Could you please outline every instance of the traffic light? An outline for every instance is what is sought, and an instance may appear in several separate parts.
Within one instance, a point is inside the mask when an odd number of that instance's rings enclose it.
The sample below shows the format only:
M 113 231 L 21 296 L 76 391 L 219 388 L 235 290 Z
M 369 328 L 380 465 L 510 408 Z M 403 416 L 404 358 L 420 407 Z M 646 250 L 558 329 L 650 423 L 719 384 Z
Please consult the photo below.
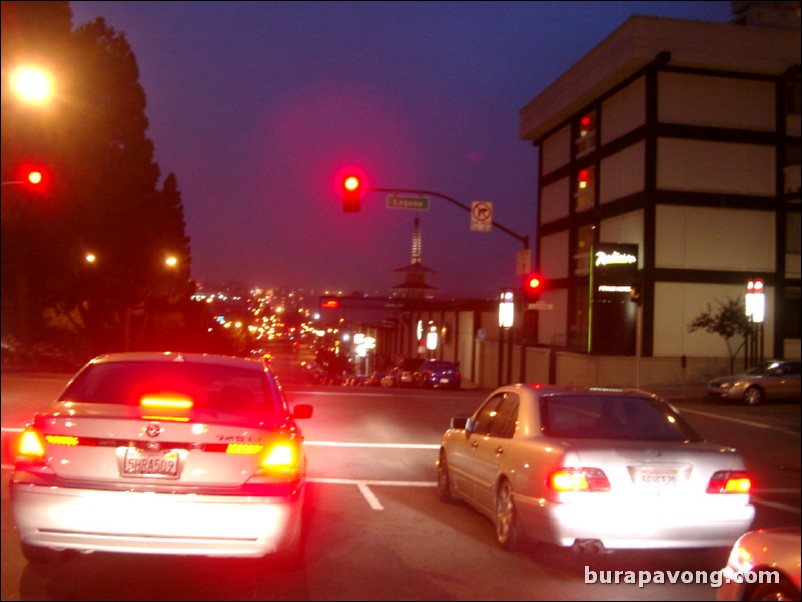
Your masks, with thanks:
M 543 289 L 544 281 L 540 275 L 535 273 L 529 273 L 524 277 L 523 286 L 524 302 L 528 304 L 538 302 Z
M 51 183 L 49 170 L 41 164 L 28 162 L 21 165 L 17 168 L 17 182 L 30 191 L 39 194 L 44 194 L 49 190 Z
M 360 181 L 358 177 L 353 175 L 345 177 L 343 184 L 343 212 L 360 212 Z

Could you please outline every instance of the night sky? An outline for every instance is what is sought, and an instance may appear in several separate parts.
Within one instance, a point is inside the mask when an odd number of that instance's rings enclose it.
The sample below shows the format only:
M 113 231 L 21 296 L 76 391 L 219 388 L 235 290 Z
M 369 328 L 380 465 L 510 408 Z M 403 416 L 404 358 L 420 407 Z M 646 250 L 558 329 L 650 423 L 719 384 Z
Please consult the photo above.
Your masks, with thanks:
M 419 214 L 422 234 L 421 264 L 437 272 L 426 277 L 436 298 L 494 298 L 502 287 L 517 286 L 516 255 L 524 243 L 504 231 L 471 232 L 469 211 L 433 196 L 427 212 L 386 208 L 387 193 L 363 193 L 360 213 L 344 213 L 336 178 L 350 165 L 364 173 L 363 186 L 435 191 L 468 206 L 475 201 L 491 201 L 495 222 L 536 244 L 537 149 L 519 138 L 519 110 L 633 14 L 729 22 L 732 16 L 730 2 L 71 2 L 74 28 L 101 15 L 114 30 L 124 33 L 136 57 L 147 102 L 148 133 L 163 177 L 174 172 L 181 192 L 192 253 L 192 277 L 206 287 L 232 281 L 251 287 L 286 287 L 385 295 L 405 277 L 393 271 L 410 263 L 414 217 Z

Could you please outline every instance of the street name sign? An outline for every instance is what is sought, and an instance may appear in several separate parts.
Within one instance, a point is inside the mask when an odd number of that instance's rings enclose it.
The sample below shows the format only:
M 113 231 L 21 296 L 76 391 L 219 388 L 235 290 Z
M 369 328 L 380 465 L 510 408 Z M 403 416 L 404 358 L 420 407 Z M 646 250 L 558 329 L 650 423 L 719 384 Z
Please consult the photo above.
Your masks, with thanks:
M 401 209 L 421 211 L 429 211 L 429 197 L 413 196 L 389 195 L 387 198 L 387 208 L 394 209 Z

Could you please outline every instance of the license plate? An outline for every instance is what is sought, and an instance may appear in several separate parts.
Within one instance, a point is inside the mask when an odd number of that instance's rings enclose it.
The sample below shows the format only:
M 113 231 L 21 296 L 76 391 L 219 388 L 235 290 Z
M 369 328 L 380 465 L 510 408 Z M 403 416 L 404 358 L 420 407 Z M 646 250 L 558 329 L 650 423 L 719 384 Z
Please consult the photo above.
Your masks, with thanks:
M 178 462 L 179 458 L 177 450 L 169 450 L 153 452 L 136 448 L 127 448 L 125 455 L 123 469 L 123 474 L 129 476 L 156 476 L 177 478 L 178 474 Z
M 656 468 L 638 468 L 636 475 L 636 483 L 645 487 L 666 489 L 675 488 L 678 484 L 678 470 L 674 469 Z
M 447 384 L 449 382 L 448 378 L 441 378 L 440 381 L 441 384 Z

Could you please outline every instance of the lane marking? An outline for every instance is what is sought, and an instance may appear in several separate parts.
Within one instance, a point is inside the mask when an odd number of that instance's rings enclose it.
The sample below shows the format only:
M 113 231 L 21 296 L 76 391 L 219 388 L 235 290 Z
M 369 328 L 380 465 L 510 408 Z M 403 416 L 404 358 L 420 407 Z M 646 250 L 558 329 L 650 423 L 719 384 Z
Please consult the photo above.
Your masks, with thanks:
M 304 441 L 304 446 L 337 447 L 387 448 L 402 449 L 439 449 L 440 444 L 416 444 L 394 443 L 373 443 L 351 442 L 317 441 Z
M 786 434 L 799 437 L 801 433 L 789 430 L 785 427 L 780 427 L 747 420 L 741 419 L 690 409 L 685 408 L 680 410 L 680 414 L 689 413 L 696 414 L 710 418 L 733 422 L 753 427 L 777 431 Z
M 367 485 L 364 483 L 358 483 L 357 486 L 359 490 L 366 499 L 373 510 L 382 510 L 385 508 L 383 506 Z

